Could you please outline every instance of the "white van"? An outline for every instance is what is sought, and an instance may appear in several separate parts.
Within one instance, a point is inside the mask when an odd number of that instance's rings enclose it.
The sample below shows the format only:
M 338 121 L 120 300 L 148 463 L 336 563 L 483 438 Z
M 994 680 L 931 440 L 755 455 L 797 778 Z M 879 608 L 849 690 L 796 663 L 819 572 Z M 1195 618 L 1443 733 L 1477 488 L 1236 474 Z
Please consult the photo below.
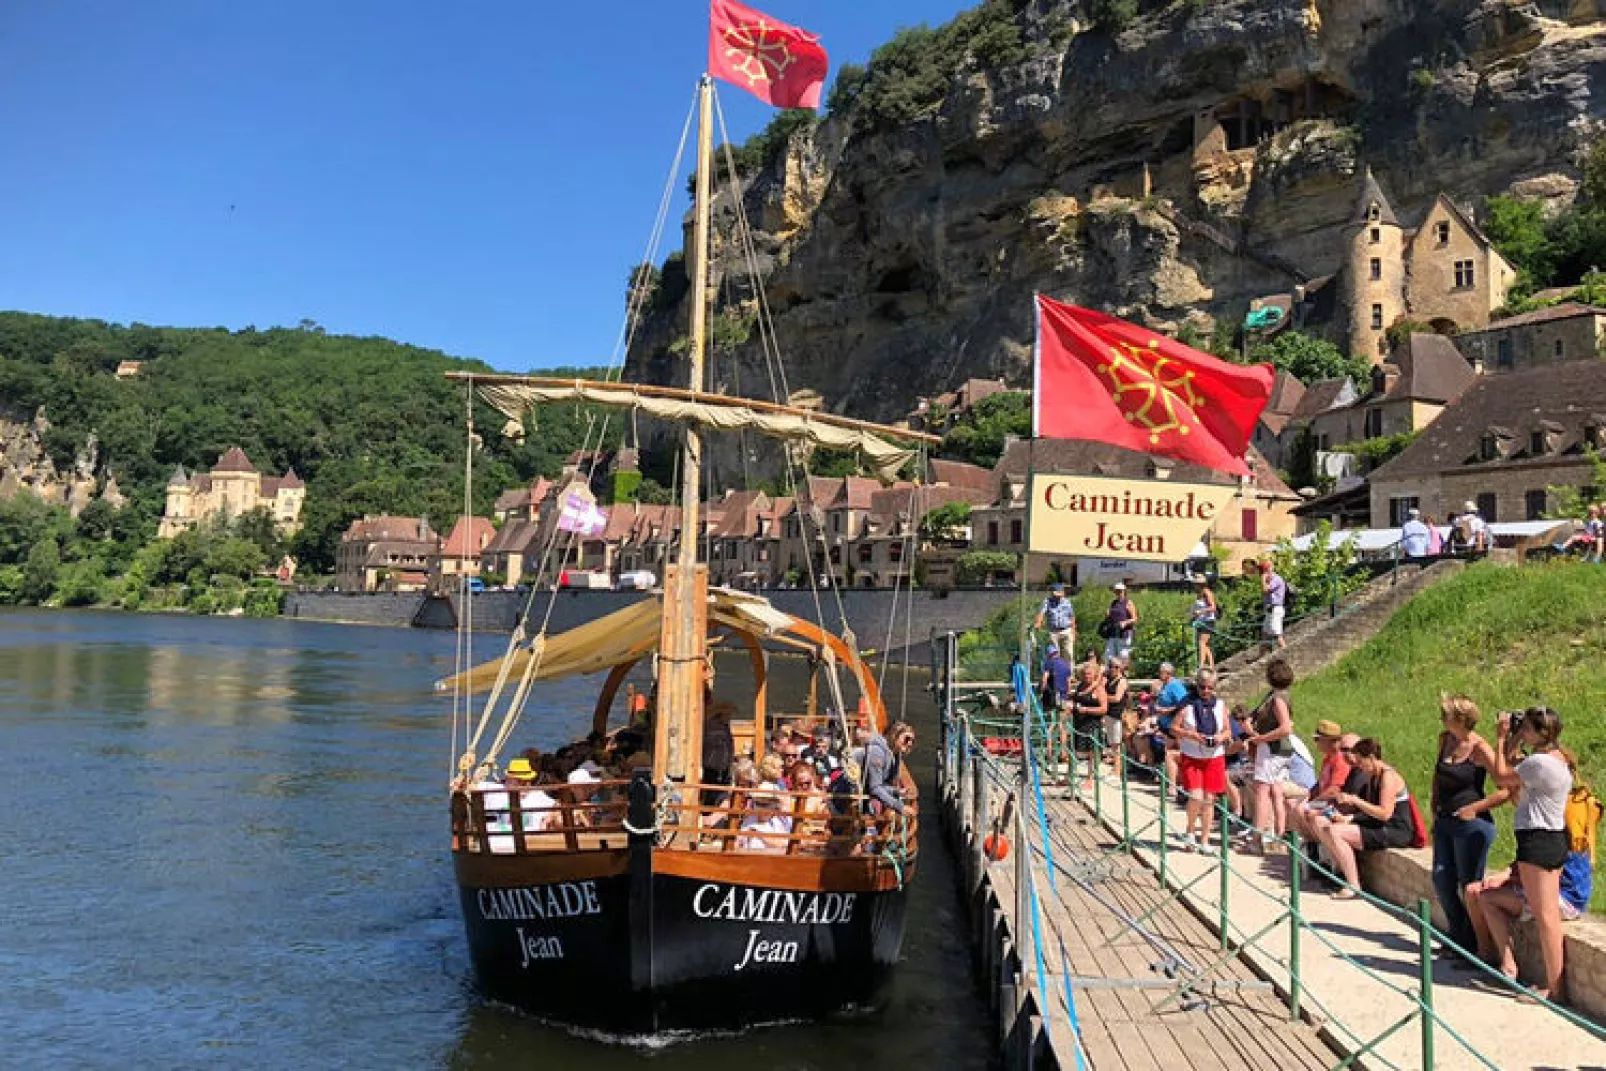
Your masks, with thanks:
M 645 570 L 621 573 L 615 584 L 615 590 L 626 591 L 646 591 L 651 590 L 657 586 L 657 578 L 653 572 Z

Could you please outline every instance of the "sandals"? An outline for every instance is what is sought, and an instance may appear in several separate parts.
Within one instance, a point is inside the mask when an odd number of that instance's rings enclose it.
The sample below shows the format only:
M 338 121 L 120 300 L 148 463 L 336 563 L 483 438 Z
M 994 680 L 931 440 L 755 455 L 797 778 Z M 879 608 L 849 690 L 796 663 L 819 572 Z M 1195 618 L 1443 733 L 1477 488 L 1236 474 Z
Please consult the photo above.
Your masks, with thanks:
M 1339 888 L 1331 894 L 1331 899 L 1347 901 L 1356 899 L 1359 896 L 1355 889 L 1346 885 Z

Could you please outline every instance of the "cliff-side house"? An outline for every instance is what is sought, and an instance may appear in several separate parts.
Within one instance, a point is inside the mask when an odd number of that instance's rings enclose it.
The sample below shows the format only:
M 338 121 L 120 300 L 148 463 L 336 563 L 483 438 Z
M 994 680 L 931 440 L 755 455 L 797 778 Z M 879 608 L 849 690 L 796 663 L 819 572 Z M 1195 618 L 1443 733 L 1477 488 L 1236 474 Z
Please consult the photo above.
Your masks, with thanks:
M 336 549 L 336 585 L 339 590 L 352 593 L 382 591 L 407 592 L 424 590 L 428 585 L 431 565 L 439 550 L 440 540 L 425 518 L 366 515 L 348 525 Z

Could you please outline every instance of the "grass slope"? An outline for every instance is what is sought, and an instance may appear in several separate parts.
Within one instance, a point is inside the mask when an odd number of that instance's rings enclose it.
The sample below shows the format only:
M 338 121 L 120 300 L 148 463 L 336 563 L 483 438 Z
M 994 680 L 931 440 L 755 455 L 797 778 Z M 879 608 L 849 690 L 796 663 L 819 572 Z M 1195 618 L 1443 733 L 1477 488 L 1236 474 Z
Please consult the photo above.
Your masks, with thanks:
M 1493 740 L 1496 711 L 1544 703 L 1559 711 L 1564 721 L 1563 743 L 1577 755 L 1583 775 L 1598 791 L 1606 788 L 1606 622 L 1606 568 L 1573 563 L 1514 568 L 1480 564 L 1432 588 L 1400 609 L 1377 636 L 1330 668 L 1296 684 L 1293 693 L 1294 718 L 1307 741 L 1318 719 L 1333 718 L 1347 730 L 1382 740 L 1386 758 L 1401 771 L 1427 811 L 1441 694 L 1460 692 L 1473 697 L 1485 715 L 1478 730 Z M 1491 868 L 1509 865 L 1514 853 L 1510 806 L 1495 813 L 1500 833 L 1491 857 Z M 1597 881 L 1592 908 L 1606 912 L 1606 881 Z

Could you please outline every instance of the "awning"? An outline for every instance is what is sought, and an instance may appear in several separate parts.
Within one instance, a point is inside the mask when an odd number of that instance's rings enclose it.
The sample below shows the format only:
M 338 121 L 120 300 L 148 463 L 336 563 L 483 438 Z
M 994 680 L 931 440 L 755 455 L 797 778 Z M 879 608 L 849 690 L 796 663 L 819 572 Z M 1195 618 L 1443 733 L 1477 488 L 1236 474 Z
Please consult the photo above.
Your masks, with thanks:
M 436 692 L 450 691 L 465 685 L 471 694 L 487 691 L 494 685 L 505 659 L 510 657 L 509 680 L 520 679 L 532 657 L 540 657 L 532 680 L 544 681 L 597 672 L 640 659 L 656 650 L 661 638 L 662 596 L 656 595 L 560 634 L 538 637 L 528 648 L 521 648 L 510 655 L 481 664 L 464 673 L 436 682 Z M 795 618 L 778 610 L 762 597 L 722 588 L 710 588 L 708 617 L 711 623 L 762 637 L 791 629 Z

